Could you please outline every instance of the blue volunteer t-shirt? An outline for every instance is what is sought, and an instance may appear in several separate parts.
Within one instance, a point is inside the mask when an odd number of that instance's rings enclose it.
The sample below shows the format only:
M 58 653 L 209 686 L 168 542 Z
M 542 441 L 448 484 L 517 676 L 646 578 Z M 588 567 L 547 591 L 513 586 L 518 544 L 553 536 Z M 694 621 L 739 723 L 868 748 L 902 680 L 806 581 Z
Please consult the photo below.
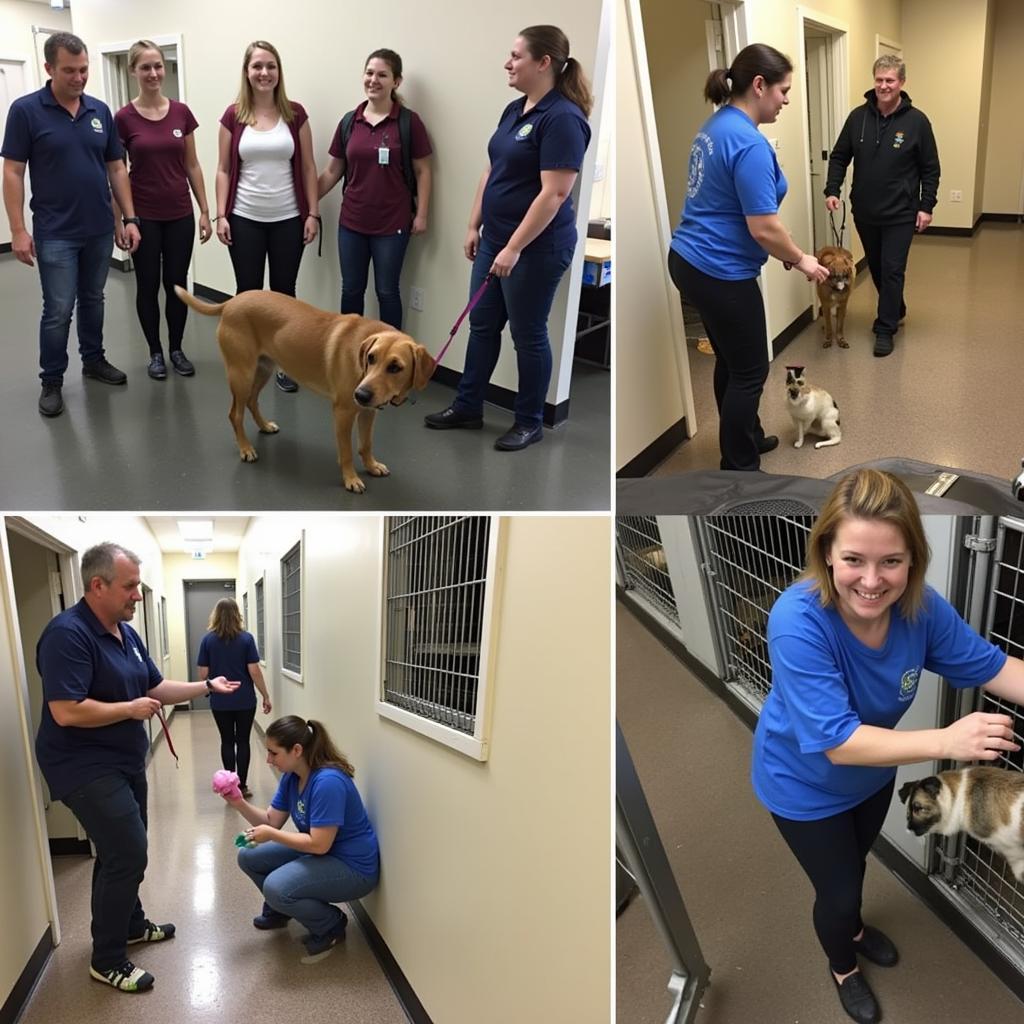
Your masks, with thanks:
M 771 144 L 746 114 L 734 106 L 726 105 L 713 114 L 700 129 L 691 147 L 686 198 L 670 247 L 689 263 L 707 275 L 724 280 L 744 280 L 756 277 L 769 254 L 751 235 L 745 217 L 777 213 L 788 187 Z
M 506 107 L 488 144 L 488 153 L 491 167 L 482 198 L 483 235 L 488 242 L 503 248 L 519 225 L 541 189 L 540 171 L 566 169 L 579 171 L 591 136 L 591 130 L 582 109 L 553 88 L 527 113 L 523 113 L 526 97 L 515 100 Z M 551 222 L 524 251 L 551 251 L 575 247 L 577 237 L 572 197 L 568 195 Z
M 258 663 L 260 659 L 255 640 L 251 634 L 243 630 L 231 640 L 223 640 L 212 632 L 207 632 L 201 640 L 196 662 L 197 667 L 208 667 L 208 677 L 224 676 L 230 681 L 239 680 L 242 686 L 230 694 L 210 693 L 210 709 L 221 711 L 250 709 L 256 706 L 256 693 L 254 684 L 247 665 Z
M 36 757 L 53 798 L 58 799 L 98 778 L 117 772 L 136 774 L 144 770 L 149 743 L 145 725 L 141 720 L 130 719 L 95 728 L 60 726 L 54 721 L 47 702 L 54 700 L 121 702 L 147 696 L 150 689 L 163 680 L 136 631 L 126 623 L 119 623 L 120 642 L 102 626 L 84 599 L 58 615 L 45 627 L 36 647 L 36 665 L 42 680 L 44 704 L 36 742 Z
M 772 607 L 768 622 L 768 641 L 772 672 L 772 688 L 761 712 L 754 738 L 752 780 L 756 795 L 769 810 L 789 820 L 816 820 L 845 811 L 879 791 L 896 775 L 895 767 L 833 765 L 824 752 L 843 744 L 861 724 L 894 729 L 914 699 L 923 669 L 942 675 L 956 688 L 980 686 L 997 676 L 1008 655 L 978 635 L 935 590 L 926 588 L 923 606 L 915 622 L 907 621 L 893 605 L 885 645 L 876 651 L 855 638 L 835 607 L 821 608 L 819 595 L 804 581 L 787 588 Z
M 304 790 L 299 794 L 299 777 L 290 771 L 283 774 L 271 805 L 275 809 L 288 812 L 300 833 L 309 834 L 311 827 L 338 826 L 334 842 L 327 854 L 338 858 L 354 870 L 369 878 L 376 878 L 379 871 L 379 851 L 377 839 L 352 778 L 338 768 L 327 766 L 311 772 Z
M 49 80 L 43 88 L 18 99 L 11 105 L 0 156 L 27 164 L 31 191 L 32 222 L 30 232 L 36 241 L 47 239 L 79 239 L 106 233 L 113 235 L 114 223 L 106 163 L 123 158 L 123 150 L 109 108 L 100 100 L 82 93 L 77 114 L 74 118 L 54 99 Z

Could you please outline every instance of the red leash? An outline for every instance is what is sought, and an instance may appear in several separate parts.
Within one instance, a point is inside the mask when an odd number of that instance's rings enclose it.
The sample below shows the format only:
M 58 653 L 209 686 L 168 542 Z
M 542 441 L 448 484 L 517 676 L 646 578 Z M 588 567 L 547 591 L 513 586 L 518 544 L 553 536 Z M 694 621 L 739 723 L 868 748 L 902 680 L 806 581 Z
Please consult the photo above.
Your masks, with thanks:
M 488 273 L 483 282 L 472 296 L 467 305 L 458 318 L 452 328 L 448 339 L 442 348 L 440 352 L 434 359 L 435 368 L 440 362 L 451 343 L 459 327 L 467 315 L 478 303 L 482 297 L 484 292 L 494 276 L 492 273 Z
M 176 768 L 180 768 L 180 760 L 174 748 L 169 729 L 160 708 L 155 712 L 160 722 L 169 749 L 176 762 Z

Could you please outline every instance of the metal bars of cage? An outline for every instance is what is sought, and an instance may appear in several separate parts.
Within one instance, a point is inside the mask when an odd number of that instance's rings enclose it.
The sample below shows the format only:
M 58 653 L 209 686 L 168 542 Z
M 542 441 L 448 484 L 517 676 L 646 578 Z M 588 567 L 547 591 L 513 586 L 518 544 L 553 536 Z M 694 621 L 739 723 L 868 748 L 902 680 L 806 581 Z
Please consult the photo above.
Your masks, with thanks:
M 649 516 L 620 516 L 616 518 L 616 536 L 626 587 L 676 625 L 679 626 L 679 616 L 664 549 L 656 517 Z
M 282 667 L 296 673 L 301 673 L 301 541 L 287 553 L 281 561 L 282 611 Z
M 266 653 L 264 647 L 264 580 L 261 578 L 255 582 L 254 589 L 255 595 L 256 617 L 256 638 L 258 650 L 262 658 L 266 659 Z
M 772 605 L 782 591 L 796 579 L 805 566 L 807 540 L 814 521 L 814 516 L 715 515 L 699 517 L 698 532 L 703 547 L 702 560 L 712 598 L 712 619 L 719 633 L 718 641 L 725 670 L 725 682 L 737 684 L 741 693 L 757 708 L 762 704 L 771 688 L 771 672 L 767 641 L 767 619 Z
M 490 546 L 490 518 L 428 516 L 424 517 L 394 517 L 388 521 L 387 546 L 384 701 L 472 736 L 475 730 L 481 663 L 480 659 Z

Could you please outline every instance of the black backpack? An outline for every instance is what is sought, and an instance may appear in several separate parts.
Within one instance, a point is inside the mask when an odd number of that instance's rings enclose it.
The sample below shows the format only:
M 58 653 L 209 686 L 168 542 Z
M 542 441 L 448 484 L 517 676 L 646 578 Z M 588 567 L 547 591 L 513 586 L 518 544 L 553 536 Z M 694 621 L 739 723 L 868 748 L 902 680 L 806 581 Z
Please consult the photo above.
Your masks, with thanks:
M 417 203 L 417 189 L 411 154 L 411 112 L 403 105 L 399 109 L 398 122 L 402 159 L 402 172 L 412 199 L 412 209 L 415 214 Z M 342 153 L 346 154 L 356 112 L 352 110 L 344 115 L 340 123 L 340 137 Z M 346 170 L 342 180 L 343 193 L 347 183 L 347 154 L 346 157 Z

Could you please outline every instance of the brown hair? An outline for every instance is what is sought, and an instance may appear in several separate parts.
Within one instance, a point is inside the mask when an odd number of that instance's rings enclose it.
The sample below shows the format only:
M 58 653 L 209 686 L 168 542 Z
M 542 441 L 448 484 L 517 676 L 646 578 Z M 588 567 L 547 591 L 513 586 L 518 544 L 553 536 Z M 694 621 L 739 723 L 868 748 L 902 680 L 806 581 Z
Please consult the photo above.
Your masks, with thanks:
M 244 629 L 242 618 L 236 601 L 231 598 L 222 598 L 217 602 L 210 615 L 207 629 L 214 633 L 223 641 L 230 641 L 239 635 Z
M 781 81 L 793 71 L 793 65 L 787 56 L 767 44 L 755 43 L 747 46 L 737 54 L 730 68 L 713 70 L 707 78 L 704 90 L 705 99 L 717 105 L 725 104 L 728 100 L 744 95 L 751 87 L 756 76 L 761 76 L 769 86 Z
M 337 749 L 323 725 L 319 722 L 311 719 L 307 721 L 298 716 L 291 715 L 277 719 L 267 727 L 265 735 L 286 750 L 290 750 L 297 744 L 302 747 L 303 756 L 311 771 L 326 766 L 337 767 L 350 777 L 354 776 L 355 769 L 343 754 Z
M 44 43 L 44 57 L 45 63 L 51 66 L 55 66 L 59 49 L 63 48 L 73 56 L 78 56 L 84 53 L 88 53 L 87 48 L 83 40 L 70 32 L 59 32 L 49 35 Z
M 372 59 L 380 59 L 388 64 L 393 76 L 396 80 L 403 77 L 403 66 L 401 57 L 396 51 L 385 48 L 372 51 L 364 63 L 364 70 Z M 401 104 L 405 101 L 398 94 L 397 87 L 391 90 L 391 99 Z
M 879 70 L 895 70 L 898 78 L 901 83 L 905 81 L 906 77 L 906 68 L 905 63 L 902 58 L 894 54 L 883 54 L 873 63 L 872 72 L 873 76 L 877 74 Z
M 569 40 L 560 28 L 550 25 L 535 25 L 523 29 L 518 35 L 526 42 L 528 51 L 534 60 L 541 61 L 545 55 L 550 56 L 555 88 L 580 108 L 586 117 L 590 117 L 594 102 L 589 83 L 579 62 L 569 55 Z
M 128 65 L 130 70 L 134 72 L 137 63 L 141 55 L 147 50 L 155 50 L 161 57 L 161 62 L 163 58 L 162 52 L 159 46 L 150 40 L 140 39 L 131 46 L 128 52 Z
M 236 118 L 239 123 L 255 125 L 252 88 L 248 78 L 248 66 L 254 49 L 262 49 L 272 54 L 277 64 L 278 72 L 278 82 L 274 91 L 275 106 L 285 123 L 290 124 L 295 116 L 291 104 L 286 95 L 282 63 L 277 49 L 271 44 L 262 40 L 255 40 L 245 50 L 242 66 L 241 84 L 236 104 Z
M 915 619 L 922 606 L 930 551 L 917 504 L 907 485 L 890 473 L 872 469 L 860 469 L 841 479 L 827 500 L 813 527 L 808 543 L 807 568 L 799 579 L 811 581 L 811 588 L 819 593 L 822 607 L 829 607 L 836 602 L 836 590 L 827 556 L 834 542 L 839 526 L 848 519 L 887 522 L 899 529 L 907 546 L 910 556 L 907 588 L 898 602 L 904 618 Z

